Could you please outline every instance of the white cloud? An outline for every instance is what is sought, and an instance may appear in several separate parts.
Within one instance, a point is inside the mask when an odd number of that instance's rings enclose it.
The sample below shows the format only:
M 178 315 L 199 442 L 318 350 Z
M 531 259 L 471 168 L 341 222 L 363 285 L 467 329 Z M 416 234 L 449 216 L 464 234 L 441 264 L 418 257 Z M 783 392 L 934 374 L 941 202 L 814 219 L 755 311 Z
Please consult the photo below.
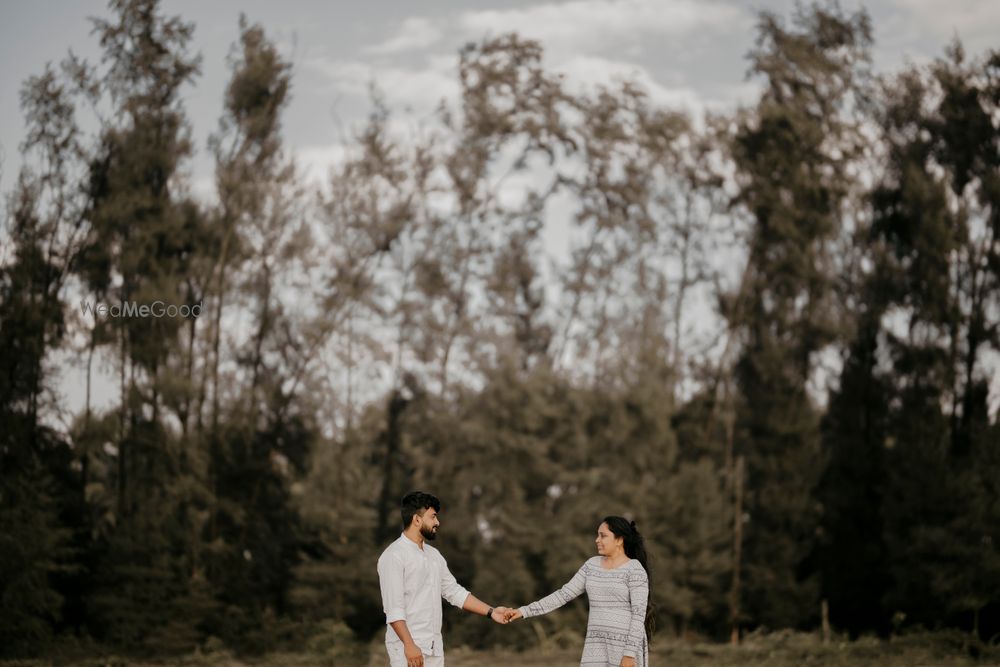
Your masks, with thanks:
M 336 170 L 351 160 L 360 157 L 361 150 L 351 136 L 344 136 L 341 140 L 323 144 L 305 145 L 294 150 L 294 157 L 298 171 L 306 183 L 323 187 L 327 185 L 331 176 L 331 170 Z M 394 115 L 389 117 L 385 128 L 386 136 L 404 149 L 413 145 L 421 130 L 412 120 L 401 115 Z M 361 127 L 361 123 L 349 129 L 349 133 Z
M 204 202 L 216 203 L 218 196 L 214 174 L 208 173 L 204 173 L 195 176 L 191 179 L 190 186 L 191 193 L 198 199 Z
M 567 2 L 547 2 L 521 8 L 467 10 L 455 16 L 436 19 L 406 17 L 388 40 L 362 50 L 362 58 L 337 60 L 326 57 L 310 58 L 303 64 L 321 74 L 338 93 L 358 98 L 367 97 L 373 81 L 391 108 L 408 108 L 426 114 L 443 99 L 454 100 L 459 95 L 455 46 L 510 32 L 541 41 L 547 68 L 565 73 L 570 83 L 582 87 L 594 84 L 610 85 L 627 78 L 645 88 L 654 103 L 695 112 L 733 101 L 706 97 L 703 85 L 683 79 L 679 66 L 693 41 L 731 40 L 733 34 L 750 34 L 754 15 L 741 5 L 720 0 L 571 0 Z M 667 63 L 653 57 L 652 52 L 673 51 L 678 57 Z M 678 74 L 668 82 L 662 80 L 664 65 Z
M 309 146 L 300 148 L 294 151 L 294 158 L 298 167 L 306 182 L 316 185 L 326 183 L 330 176 L 331 169 L 346 162 L 349 157 L 349 148 L 340 142 L 327 145 Z
M 649 95 L 650 101 L 657 105 L 698 113 L 704 109 L 705 102 L 696 90 L 685 86 L 669 87 L 658 82 L 646 68 L 631 62 L 618 61 L 595 56 L 582 55 L 571 58 L 557 67 L 557 70 L 565 75 L 565 81 L 573 92 L 592 91 L 595 86 L 613 87 L 626 80 L 634 82 Z
M 569 2 L 540 4 L 521 9 L 468 11 L 458 18 L 459 28 L 476 38 L 512 32 L 541 41 L 548 52 L 560 53 L 604 46 L 611 47 L 624 42 L 633 44 L 640 38 L 649 36 L 680 37 L 688 35 L 695 30 L 713 30 L 729 31 L 752 25 L 752 16 L 741 8 L 712 0 L 573 0 Z
M 413 50 L 425 49 L 437 43 L 442 38 L 442 31 L 433 23 L 424 17 L 409 17 L 402 21 L 395 35 L 384 42 L 365 48 L 364 52 L 376 55 L 390 55 Z
M 931 32 L 949 38 L 957 32 L 958 36 L 964 40 L 995 39 L 996 34 L 1000 31 L 1000 3 L 995 0 L 950 0 L 946 3 L 936 0 L 894 0 L 895 6 L 920 24 L 922 33 Z
M 891 0 L 891 13 L 876 26 L 875 61 L 880 69 L 894 69 L 907 62 L 923 64 L 943 55 L 945 48 L 957 35 L 969 55 L 978 55 L 987 49 L 996 47 L 996 36 L 1000 30 L 1000 3 L 995 0 L 952 0 L 944 5 L 938 0 Z
M 310 67 L 321 72 L 339 93 L 364 97 L 368 95 L 371 83 L 375 83 L 378 90 L 391 107 L 407 106 L 420 111 L 432 110 L 443 98 L 453 98 L 458 94 L 459 86 L 455 72 L 455 56 L 431 57 L 425 67 L 380 65 L 357 61 L 337 61 L 324 58 L 314 58 L 305 63 Z
M 712 85 L 704 96 L 706 108 L 714 111 L 748 105 L 752 106 L 758 101 L 764 87 L 762 82 L 758 80 L 746 80 L 737 83 Z

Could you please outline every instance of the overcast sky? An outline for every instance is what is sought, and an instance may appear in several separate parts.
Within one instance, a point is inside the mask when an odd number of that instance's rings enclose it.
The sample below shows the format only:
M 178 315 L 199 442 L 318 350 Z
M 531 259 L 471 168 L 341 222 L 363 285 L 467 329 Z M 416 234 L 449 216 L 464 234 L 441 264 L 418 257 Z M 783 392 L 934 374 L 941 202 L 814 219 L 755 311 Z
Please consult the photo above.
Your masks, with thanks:
M 576 86 L 609 81 L 626 74 L 644 84 L 656 101 L 697 109 L 751 100 L 753 87 L 745 81 L 746 54 L 753 44 L 755 13 L 764 8 L 788 15 L 795 4 L 789 0 L 744 1 L 734 0 L 574 0 L 567 2 L 534 2 L 511 0 L 389 2 L 266 0 L 164 0 L 163 10 L 196 23 L 193 50 L 203 56 L 202 73 L 195 87 L 186 90 L 186 103 L 201 153 L 190 166 L 197 189 L 209 189 L 212 163 L 203 147 L 219 116 L 227 77 L 226 54 L 237 37 L 239 13 L 263 25 L 294 65 L 293 97 L 284 121 L 287 144 L 314 173 L 325 173 L 324 163 L 337 156 L 344 130 L 359 124 L 368 108 L 368 83 L 377 80 L 393 107 L 410 107 L 416 116 L 429 111 L 440 98 L 456 92 L 456 52 L 464 43 L 511 31 L 542 40 L 550 67 L 563 71 Z M 19 166 L 17 148 L 24 131 L 17 93 L 24 79 L 63 57 L 69 48 L 92 60 L 98 53 L 87 16 L 107 15 L 106 4 L 97 0 L 4 0 L 0 10 L 0 144 L 3 155 L 2 190 L 8 191 Z M 918 60 L 936 57 L 951 38 L 958 34 L 973 54 L 1000 44 L 1000 0 L 876 0 L 865 3 L 876 28 L 876 69 L 892 69 L 908 58 Z M 845 0 L 841 6 L 852 11 L 863 3 Z
M 378 82 L 390 106 L 418 119 L 427 115 L 440 99 L 457 92 L 456 52 L 465 43 L 513 31 L 542 41 L 548 67 L 563 72 L 572 86 L 589 86 L 627 76 L 643 84 L 655 102 L 695 110 L 725 107 L 752 101 L 756 84 L 746 81 L 746 55 L 753 44 L 756 13 L 763 8 L 787 15 L 795 8 L 792 0 L 574 0 L 563 2 L 425 0 L 416 2 L 269 0 L 163 0 L 163 11 L 196 23 L 192 51 L 202 55 L 202 72 L 195 85 L 184 91 L 198 153 L 188 166 L 195 192 L 211 195 L 212 163 L 205 145 L 219 118 L 228 72 L 225 56 L 238 36 L 238 17 L 242 11 L 251 22 L 261 23 L 293 65 L 292 100 L 284 118 L 284 140 L 309 175 L 323 176 L 332 160 L 343 154 L 343 137 L 366 118 L 369 82 Z M 94 61 L 99 55 L 87 16 L 107 16 L 106 3 L 96 0 L 3 0 L 0 9 L 0 190 L 8 193 L 19 169 L 18 146 L 24 134 L 18 93 L 25 78 L 41 72 L 47 62 L 57 63 L 69 50 Z M 846 11 L 867 7 L 875 27 L 875 67 L 879 72 L 893 69 L 908 61 L 925 61 L 940 55 L 946 44 L 958 35 L 972 55 L 1000 46 L 1000 0 L 842 0 Z M 71 410 L 80 408 L 83 394 L 82 374 L 69 371 L 61 384 Z

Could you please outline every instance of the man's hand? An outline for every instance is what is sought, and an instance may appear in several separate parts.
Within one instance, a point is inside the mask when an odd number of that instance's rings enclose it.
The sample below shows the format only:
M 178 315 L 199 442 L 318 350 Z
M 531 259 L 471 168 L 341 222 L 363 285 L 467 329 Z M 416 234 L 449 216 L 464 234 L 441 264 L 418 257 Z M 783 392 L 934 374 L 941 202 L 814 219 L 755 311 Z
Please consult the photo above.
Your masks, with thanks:
M 509 622 L 523 618 L 523 616 L 518 609 L 508 609 L 506 613 L 506 622 L 510 623 Z
M 635 667 L 636 663 L 635 658 L 627 656 L 625 656 L 621 659 L 620 667 Z
M 511 610 L 507 607 L 502 606 L 494 608 L 490 618 L 494 621 L 499 624 L 505 624 L 509 621 L 507 617 Z
M 407 663 L 407 667 L 423 667 L 424 663 L 424 657 L 421 649 L 413 642 L 404 645 L 404 653 Z

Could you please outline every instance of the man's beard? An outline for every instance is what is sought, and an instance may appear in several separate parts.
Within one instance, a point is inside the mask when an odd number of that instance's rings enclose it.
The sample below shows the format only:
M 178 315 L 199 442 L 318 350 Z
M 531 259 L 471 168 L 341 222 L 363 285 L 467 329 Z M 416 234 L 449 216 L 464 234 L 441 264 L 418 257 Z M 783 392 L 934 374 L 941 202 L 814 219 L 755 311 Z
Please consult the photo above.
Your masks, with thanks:
M 426 540 L 432 540 L 436 539 L 436 532 L 431 528 L 425 527 L 421 527 L 420 531 L 422 536 Z

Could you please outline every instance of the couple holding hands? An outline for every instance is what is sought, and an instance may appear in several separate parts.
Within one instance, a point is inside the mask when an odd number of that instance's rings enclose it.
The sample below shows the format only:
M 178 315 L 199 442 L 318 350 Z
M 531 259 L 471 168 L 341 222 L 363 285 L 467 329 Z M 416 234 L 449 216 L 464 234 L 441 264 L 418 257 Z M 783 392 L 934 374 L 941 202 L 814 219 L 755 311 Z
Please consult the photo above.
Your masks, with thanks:
M 381 594 L 387 623 L 386 644 L 390 667 L 443 667 L 444 659 L 442 632 L 442 597 L 455 606 L 502 624 L 551 612 L 586 592 L 589 600 L 589 617 L 581 664 L 585 667 L 648 667 L 648 636 L 652 629 L 652 619 L 648 603 L 649 579 L 644 543 L 633 522 L 617 516 L 606 517 L 598 527 L 595 541 L 598 555 L 586 561 L 566 585 L 548 596 L 519 608 L 493 607 L 475 597 L 457 582 L 439 551 L 426 542 L 435 540 L 439 524 L 440 501 L 432 495 L 413 491 L 402 498 L 401 505 L 403 534 L 385 549 L 378 561 Z

